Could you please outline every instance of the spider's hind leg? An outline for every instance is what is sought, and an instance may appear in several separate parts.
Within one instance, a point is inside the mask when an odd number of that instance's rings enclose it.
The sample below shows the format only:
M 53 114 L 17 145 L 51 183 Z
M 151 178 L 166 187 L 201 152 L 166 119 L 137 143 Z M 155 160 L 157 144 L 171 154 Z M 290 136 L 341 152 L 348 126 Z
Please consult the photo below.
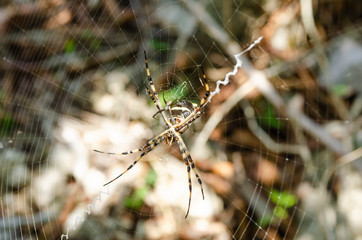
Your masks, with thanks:
M 125 152 L 120 153 L 110 152 L 106 152 L 94 149 L 92 150 L 95 152 L 103 154 L 114 155 L 126 155 L 134 153 L 141 151 L 143 151 L 143 147 L 136 149 Z
M 145 144 L 141 147 L 137 149 L 135 149 L 128 151 L 119 153 L 111 152 L 107 152 L 94 149 L 92 150 L 98 153 L 112 155 L 126 155 L 143 151 L 154 144 L 157 143 L 156 145 L 163 140 L 160 140 L 160 139 L 165 137 L 166 133 L 164 131 L 163 133 L 156 137 L 150 140 Z
M 111 183 L 119 178 L 132 168 L 133 166 L 139 162 L 142 158 L 144 156 L 152 150 L 160 143 L 164 140 L 165 140 L 165 135 L 162 134 L 157 137 L 149 141 L 145 146 L 147 145 L 148 146 L 144 148 L 144 152 L 142 152 L 142 153 L 132 164 L 128 166 L 128 168 L 116 177 L 110 181 L 103 185 L 104 186 L 105 186 Z M 150 143 L 150 142 L 152 141 L 152 143 L 151 144 L 147 144 Z
M 188 209 L 185 217 L 186 219 L 189 213 L 191 202 L 192 189 L 192 185 L 190 173 L 191 168 L 192 168 L 194 172 L 198 182 L 200 185 L 201 190 L 203 198 L 204 200 L 204 193 L 203 188 L 202 181 L 198 174 L 196 170 L 195 165 L 187 148 L 180 135 L 178 134 L 177 133 L 176 140 L 177 142 L 185 163 L 187 167 L 188 176 L 189 188 L 190 193 L 189 200 Z

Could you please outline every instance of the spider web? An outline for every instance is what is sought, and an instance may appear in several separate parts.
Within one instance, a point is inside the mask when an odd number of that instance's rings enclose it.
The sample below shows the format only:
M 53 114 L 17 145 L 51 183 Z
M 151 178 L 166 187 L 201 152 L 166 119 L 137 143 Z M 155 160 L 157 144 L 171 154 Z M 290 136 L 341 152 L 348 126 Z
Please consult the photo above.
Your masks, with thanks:
M 361 87 L 359 80 L 362 55 L 360 41 L 358 5 L 345 1 L 342 9 L 324 1 L 315 7 L 308 1 L 282 3 L 278 1 L 162 1 L 60 1 L 21 2 L 18 6 L 3 3 L 1 27 L 0 134 L 1 206 L 0 239 L 165 239 L 359 239 L 362 235 L 359 225 L 362 216 L 361 195 Z M 159 145 L 121 178 L 108 186 L 102 185 L 126 169 L 139 155 L 117 157 L 94 153 L 93 149 L 114 152 L 122 152 L 137 148 L 167 129 L 159 115 L 152 117 L 157 111 L 145 90 L 147 81 L 142 50 L 147 50 L 149 66 L 161 103 L 183 99 L 199 104 L 205 90 L 202 82 L 200 66 L 204 67 L 212 93 L 200 119 L 193 123 L 183 136 L 205 185 L 205 200 L 202 199 L 198 182 L 193 182 L 192 202 L 189 217 L 184 219 L 189 193 L 186 167 L 177 146 Z M 325 11 L 334 16 L 334 24 L 329 23 Z M 348 8 L 350 20 L 342 18 Z

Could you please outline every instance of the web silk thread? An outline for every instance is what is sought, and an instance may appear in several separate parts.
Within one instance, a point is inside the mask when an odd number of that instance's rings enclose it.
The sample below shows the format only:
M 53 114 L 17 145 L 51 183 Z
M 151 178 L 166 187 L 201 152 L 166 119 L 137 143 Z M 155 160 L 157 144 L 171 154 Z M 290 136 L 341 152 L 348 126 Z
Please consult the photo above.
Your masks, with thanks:
M 215 95 L 220 93 L 220 86 L 221 84 L 225 86 L 226 85 L 230 82 L 229 78 L 231 77 L 229 76 L 235 76 L 238 71 L 239 70 L 237 69 L 242 67 L 242 61 L 241 57 L 244 53 L 249 51 L 256 45 L 260 43 L 260 42 L 263 38 L 263 35 L 256 40 L 246 49 L 240 53 L 235 55 L 234 56 L 236 60 L 236 65 L 235 63 L 233 71 L 226 74 L 224 80 L 219 80 L 216 82 L 216 86 L 214 91 L 210 93 L 210 95 L 207 101 L 207 103 L 209 103 L 213 97 Z
M 225 86 L 226 85 L 230 82 L 230 76 L 235 76 L 238 71 L 239 70 L 237 69 L 242 67 L 242 63 L 241 56 L 246 52 L 250 51 L 255 45 L 259 44 L 263 37 L 263 35 L 256 40 L 246 49 L 240 53 L 235 55 L 234 56 L 236 60 L 236 64 L 234 66 L 233 71 L 226 74 L 224 80 L 219 80 L 216 82 L 216 86 L 214 91 L 210 93 L 210 95 L 206 103 L 206 104 L 210 102 L 214 95 L 219 94 L 220 92 L 220 86 L 221 84 Z M 109 187 L 107 184 L 107 191 L 100 191 L 97 197 L 93 200 L 92 204 L 88 204 L 86 210 L 82 210 L 82 214 L 81 215 L 76 217 L 74 225 L 67 226 L 66 234 L 62 234 L 61 236 L 61 240 L 65 239 L 69 239 L 69 232 L 71 229 L 76 230 L 79 223 L 85 221 L 85 214 L 91 215 L 93 209 L 94 209 L 97 202 L 98 200 L 100 204 L 102 200 L 101 198 L 102 194 L 107 195 L 109 195 Z
M 69 232 L 71 229 L 76 230 L 79 223 L 85 221 L 85 214 L 86 214 L 90 215 L 95 207 L 97 203 L 98 200 L 100 204 L 102 201 L 102 194 L 105 195 L 109 195 L 109 186 L 107 186 L 106 189 L 106 191 L 101 190 L 96 198 L 95 197 L 92 203 L 87 205 L 87 209 L 82 210 L 82 214 L 76 217 L 74 225 L 71 225 L 67 226 L 66 234 L 62 234 L 61 236 L 61 240 L 70 238 L 69 237 Z

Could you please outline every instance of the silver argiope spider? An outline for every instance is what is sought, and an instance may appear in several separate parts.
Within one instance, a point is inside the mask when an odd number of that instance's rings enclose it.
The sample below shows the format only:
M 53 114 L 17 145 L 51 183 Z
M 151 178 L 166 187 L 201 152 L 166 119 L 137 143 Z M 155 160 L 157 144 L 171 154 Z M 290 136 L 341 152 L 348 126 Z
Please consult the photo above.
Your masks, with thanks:
M 119 153 L 105 152 L 93 149 L 95 152 L 112 155 L 126 155 L 138 152 L 142 152 L 140 156 L 122 173 L 104 185 L 105 186 L 111 183 L 120 177 L 133 167 L 144 156 L 155 148 L 159 144 L 164 141 L 171 145 L 175 141 L 177 142 L 184 161 L 187 167 L 189 190 L 190 192 L 187 212 L 185 218 L 188 216 L 191 204 L 192 186 L 190 173 L 191 167 L 194 172 L 201 189 L 202 196 L 204 200 L 203 185 L 195 167 L 195 164 L 181 136 L 181 134 L 185 132 L 194 121 L 201 116 L 202 112 L 201 111 L 207 103 L 207 99 L 210 94 L 209 88 L 204 71 L 201 66 L 203 83 L 205 87 L 206 91 L 198 106 L 186 100 L 176 101 L 169 101 L 166 105 L 165 109 L 163 109 L 151 77 L 146 54 L 146 51 L 144 51 L 146 71 L 151 90 L 146 86 L 146 89 L 150 97 L 156 106 L 158 110 L 154 116 L 160 113 L 164 121 L 168 127 L 168 129 L 149 141 L 140 148 L 125 152 Z M 165 114 L 165 110 L 169 112 L 169 118 L 168 120 Z

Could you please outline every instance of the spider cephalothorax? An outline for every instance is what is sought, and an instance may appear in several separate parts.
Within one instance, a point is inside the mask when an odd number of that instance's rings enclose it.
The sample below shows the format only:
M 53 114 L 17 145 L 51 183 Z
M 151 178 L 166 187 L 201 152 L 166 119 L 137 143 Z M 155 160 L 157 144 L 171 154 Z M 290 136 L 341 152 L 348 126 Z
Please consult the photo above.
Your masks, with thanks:
M 125 152 L 119 153 L 106 152 L 95 150 L 94 151 L 105 154 L 114 155 L 125 155 L 138 152 L 142 152 L 138 158 L 124 171 L 119 175 L 104 185 L 107 185 L 119 178 L 135 165 L 144 156 L 153 149 L 160 143 L 165 141 L 171 145 L 175 140 L 178 145 L 184 161 L 187 167 L 187 170 L 190 194 L 187 212 L 185 218 L 187 217 L 189 212 L 191 203 L 192 187 L 190 172 L 191 168 L 193 170 L 200 186 L 202 195 L 204 200 L 204 195 L 202 182 L 198 174 L 190 154 L 181 136 L 195 120 L 201 116 L 201 111 L 204 107 L 210 94 L 209 87 L 207 83 L 205 74 L 202 68 L 203 81 L 206 91 L 198 106 L 187 100 L 169 101 L 166 105 L 165 109 L 163 109 L 156 90 L 153 83 L 150 73 L 147 60 L 146 52 L 144 52 L 145 58 L 145 63 L 147 75 L 151 90 L 147 86 L 146 89 L 150 97 L 156 106 L 158 110 L 154 116 L 160 113 L 162 117 L 168 128 L 168 129 L 161 133 L 161 134 L 150 140 L 140 148 Z M 165 112 L 169 112 L 169 118 L 166 117 Z

